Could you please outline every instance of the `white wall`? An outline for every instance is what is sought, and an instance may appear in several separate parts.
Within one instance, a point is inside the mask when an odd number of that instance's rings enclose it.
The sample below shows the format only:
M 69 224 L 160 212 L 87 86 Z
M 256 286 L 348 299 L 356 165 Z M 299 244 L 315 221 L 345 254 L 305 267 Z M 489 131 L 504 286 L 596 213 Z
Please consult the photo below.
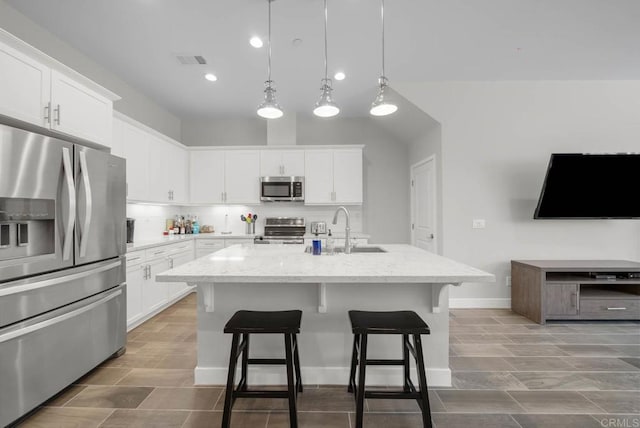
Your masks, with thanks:
M 182 135 L 181 142 L 188 146 L 232 146 L 255 145 L 267 145 L 267 123 L 265 119 L 255 118 L 222 119 L 200 118 L 184 118 L 182 124 Z
M 497 274 L 496 284 L 468 284 L 450 291 L 453 298 L 508 298 L 511 290 L 504 284 L 512 259 L 621 259 L 640 260 L 640 222 L 636 220 L 532 220 L 533 213 L 544 177 L 550 153 L 556 152 L 640 152 L 640 81 L 586 81 L 582 82 L 457 82 L 394 84 L 396 90 L 440 123 L 442 128 L 443 255 Z M 486 229 L 471 229 L 473 218 L 486 219 Z
M 123 98 L 114 104 L 114 109 L 143 123 L 179 141 L 181 137 L 181 124 L 180 119 L 128 84 L 111 72 L 92 60 L 81 52 L 61 40 L 13 8 L 3 0 L 0 0 L 0 27 L 69 67 L 82 74 L 115 93 Z

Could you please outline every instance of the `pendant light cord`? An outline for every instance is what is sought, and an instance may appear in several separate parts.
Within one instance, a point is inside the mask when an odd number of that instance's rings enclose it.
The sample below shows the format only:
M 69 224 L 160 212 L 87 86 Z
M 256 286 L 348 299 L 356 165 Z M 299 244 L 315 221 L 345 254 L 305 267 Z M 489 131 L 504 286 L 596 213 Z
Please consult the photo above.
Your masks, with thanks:
M 327 55 L 328 57 L 327 51 L 328 53 L 327 46 L 327 22 L 328 18 L 327 7 L 327 0 L 324 0 L 324 51 L 325 57 L 324 61 L 325 71 L 325 82 L 328 78 L 328 64 Z
M 386 76 L 385 75 L 385 42 L 384 21 L 384 0 L 381 0 L 381 10 L 382 32 L 382 77 Z
M 274 0 L 268 0 L 268 79 L 269 85 L 270 87 L 271 79 L 271 2 Z

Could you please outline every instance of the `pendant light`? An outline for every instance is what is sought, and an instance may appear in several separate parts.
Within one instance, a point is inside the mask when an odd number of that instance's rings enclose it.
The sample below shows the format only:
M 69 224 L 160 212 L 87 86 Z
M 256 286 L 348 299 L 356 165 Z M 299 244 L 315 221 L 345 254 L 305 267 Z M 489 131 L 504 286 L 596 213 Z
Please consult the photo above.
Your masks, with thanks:
M 379 88 L 377 96 L 371 106 L 370 114 L 376 116 L 385 116 L 394 113 L 399 108 L 393 102 L 389 101 L 388 88 L 388 81 L 385 75 L 385 48 L 384 25 L 384 0 L 381 0 L 381 10 L 382 32 L 382 72 L 378 82 Z
M 276 92 L 272 85 L 274 83 L 271 79 L 271 2 L 275 0 L 267 0 L 268 4 L 268 79 L 265 83 L 265 88 L 264 92 L 265 94 L 264 101 L 259 106 L 257 110 L 257 114 L 262 117 L 268 119 L 275 119 L 283 116 L 283 112 L 276 100 L 275 92 Z
M 328 78 L 327 47 L 327 22 L 328 18 L 327 9 L 327 0 L 324 0 L 324 57 L 325 77 L 321 81 L 321 88 L 322 94 L 313 111 L 316 116 L 323 117 L 332 117 L 338 114 L 340 110 L 331 97 L 332 87 L 331 88 L 332 81 Z

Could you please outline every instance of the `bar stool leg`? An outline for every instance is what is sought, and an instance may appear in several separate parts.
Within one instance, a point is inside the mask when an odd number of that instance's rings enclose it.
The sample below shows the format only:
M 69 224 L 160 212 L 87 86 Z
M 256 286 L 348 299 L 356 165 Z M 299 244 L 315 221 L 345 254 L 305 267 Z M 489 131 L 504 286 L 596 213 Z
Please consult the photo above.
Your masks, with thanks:
M 235 373 L 238 355 L 238 345 L 240 334 L 234 333 L 233 335 L 231 349 L 227 383 L 223 417 L 222 422 L 222 428 L 230 428 L 231 411 L 234 401 L 233 397 L 235 378 Z
M 242 337 L 245 343 L 245 347 L 242 352 L 241 377 L 240 387 L 239 389 L 243 391 L 247 391 L 248 375 L 248 366 L 250 338 L 249 334 L 243 332 Z
M 360 336 L 359 347 L 359 357 L 358 361 L 359 367 L 358 385 L 356 393 L 356 428 L 363 428 L 364 397 L 365 395 L 365 380 L 367 360 L 367 334 L 363 334 Z
M 296 388 L 297 392 L 303 392 L 303 386 L 301 378 L 301 370 L 299 356 L 297 339 L 297 335 L 292 335 L 294 348 L 294 359 L 296 379 Z
M 348 392 L 352 392 L 355 393 L 356 391 L 355 375 L 358 356 L 357 353 L 357 343 L 360 338 L 360 334 L 354 334 L 353 343 L 353 347 L 351 361 L 350 377 L 349 378 Z
M 413 335 L 415 351 L 416 351 L 416 364 L 418 372 L 421 399 L 419 402 L 422 411 L 423 425 L 426 428 L 432 428 L 431 414 L 428 393 L 428 389 L 425 370 L 423 350 L 420 335 Z
M 288 394 L 289 407 L 290 425 L 291 428 L 297 428 L 296 390 L 295 389 L 294 372 L 293 345 L 291 334 L 284 334 L 285 344 L 286 366 L 287 372 Z
M 403 389 L 406 393 L 410 391 L 410 385 L 409 381 L 410 377 L 410 370 L 409 349 L 408 347 L 409 343 L 409 334 L 403 334 L 402 337 L 403 364 L 404 368 L 404 378 Z

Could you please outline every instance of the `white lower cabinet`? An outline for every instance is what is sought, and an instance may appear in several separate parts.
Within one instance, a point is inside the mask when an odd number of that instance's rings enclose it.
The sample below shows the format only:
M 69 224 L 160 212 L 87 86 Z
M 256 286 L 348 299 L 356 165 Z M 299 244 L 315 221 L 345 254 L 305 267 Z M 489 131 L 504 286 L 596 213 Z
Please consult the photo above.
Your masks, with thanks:
M 239 244 L 240 245 L 253 245 L 253 238 L 205 238 L 196 240 L 196 258 L 200 258 L 215 252 L 224 248 Z
M 155 282 L 155 276 L 159 273 L 193 260 L 194 248 L 193 240 L 188 242 L 166 245 L 133 252 L 127 254 L 127 325 L 130 330 L 176 301 L 190 291 L 191 287 L 184 283 L 177 283 Z

